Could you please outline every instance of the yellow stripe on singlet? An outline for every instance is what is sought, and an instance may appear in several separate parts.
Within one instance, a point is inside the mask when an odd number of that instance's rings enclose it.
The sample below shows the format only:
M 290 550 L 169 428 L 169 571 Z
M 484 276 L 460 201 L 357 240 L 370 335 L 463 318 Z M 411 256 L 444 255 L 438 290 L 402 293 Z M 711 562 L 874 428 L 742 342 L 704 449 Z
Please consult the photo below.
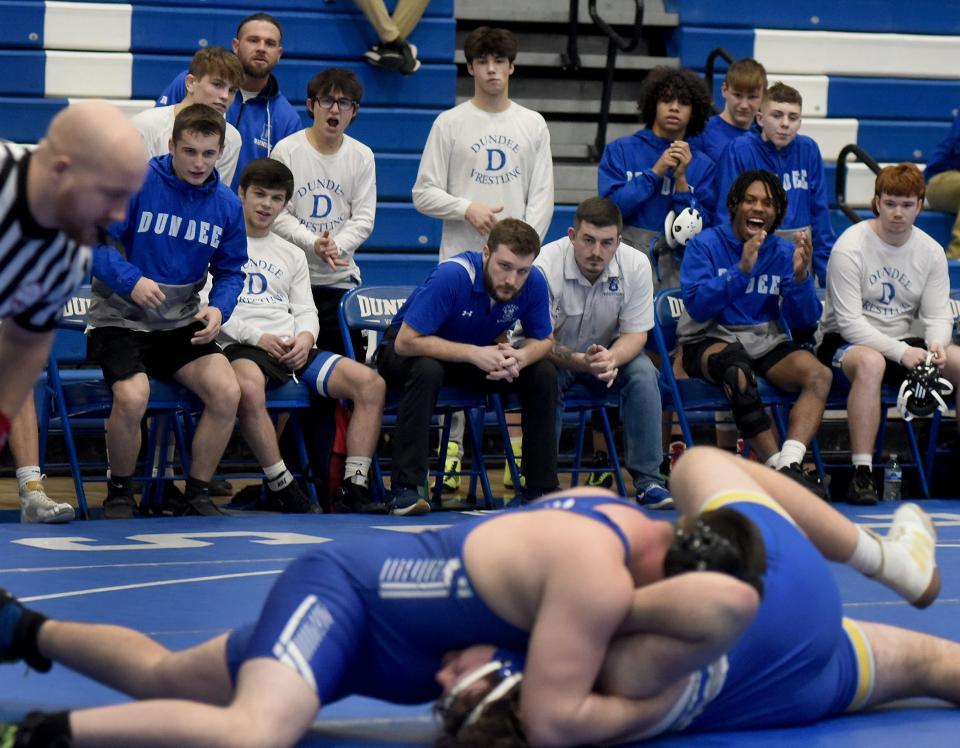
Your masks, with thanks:
M 705 501 L 701 509 L 704 512 L 719 509 L 733 503 L 751 503 L 764 506 L 779 514 L 792 524 L 796 524 L 793 519 L 781 505 L 768 495 L 742 490 L 735 489 L 733 490 L 725 490 L 712 496 Z
M 859 626 L 854 620 L 844 617 L 842 621 L 843 628 L 853 648 L 857 666 L 857 686 L 855 694 L 845 711 L 849 712 L 856 711 L 862 708 L 871 695 L 874 684 L 875 672 L 875 662 L 869 641 Z

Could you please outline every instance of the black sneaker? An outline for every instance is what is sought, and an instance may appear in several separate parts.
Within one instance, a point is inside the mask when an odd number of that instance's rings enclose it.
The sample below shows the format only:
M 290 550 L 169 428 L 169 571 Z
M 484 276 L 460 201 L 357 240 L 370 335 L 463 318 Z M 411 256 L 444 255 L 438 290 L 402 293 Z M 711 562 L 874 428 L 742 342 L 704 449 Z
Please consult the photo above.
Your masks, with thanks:
M 24 607 L 19 601 L 4 589 L 0 587 L 0 662 L 12 662 L 23 661 L 39 672 L 48 672 L 52 664 L 50 660 L 40 654 L 36 647 L 36 634 L 45 619 L 43 615 Z M 0 745 L 7 745 L 1 741 Z
M 215 479 L 210 481 L 210 495 L 218 497 L 233 497 L 233 486 L 229 481 L 222 479 Z
M 789 477 L 802 485 L 821 499 L 827 499 L 827 493 L 826 489 L 818 475 L 814 473 L 804 471 L 799 463 L 792 463 L 778 470 L 778 472 Z
M 421 67 L 421 63 L 417 58 L 417 47 L 405 41 L 401 43 L 401 49 L 402 63 L 399 70 L 403 75 L 408 76 L 416 72 Z
M 400 45 L 396 42 L 384 43 L 374 45 L 365 53 L 364 57 L 367 62 L 372 65 L 388 71 L 399 71 L 404 63 L 404 58 Z
M 854 505 L 869 506 L 875 505 L 879 503 L 879 498 L 875 484 L 873 479 L 872 470 L 865 466 L 861 465 L 854 468 L 853 476 L 848 487 L 847 502 Z
M 555 486 L 548 488 L 526 487 L 519 495 L 521 506 L 538 500 L 544 496 L 551 493 L 556 492 L 561 490 L 559 486 Z
M 347 479 L 341 486 L 335 498 L 335 508 L 338 513 L 388 514 L 388 504 L 373 499 L 369 488 L 355 483 Z
M 291 480 L 286 486 L 277 490 L 272 490 L 267 486 L 265 480 L 260 499 L 257 503 L 256 508 L 268 511 L 275 511 L 283 513 L 320 513 L 320 507 L 312 503 L 308 497 L 304 494 L 295 480 Z
M 172 516 L 218 516 L 227 514 L 217 506 L 212 500 L 208 491 L 203 491 L 195 494 L 188 493 L 183 497 L 182 502 L 172 505 Z
M 608 454 L 604 451 L 598 449 L 587 467 L 596 468 L 590 473 L 587 479 L 587 485 L 596 488 L 604 488 L 609 489 L 613 486 L 614 478 L 613 474 L 608 468 L 611 462 Z
M 139 509 L 133 494 L 110 494 L 109 489 L 108 494 L 104 500 L 102 506 L 102 514 L 104 519 L 132 519 L 139 515 Z

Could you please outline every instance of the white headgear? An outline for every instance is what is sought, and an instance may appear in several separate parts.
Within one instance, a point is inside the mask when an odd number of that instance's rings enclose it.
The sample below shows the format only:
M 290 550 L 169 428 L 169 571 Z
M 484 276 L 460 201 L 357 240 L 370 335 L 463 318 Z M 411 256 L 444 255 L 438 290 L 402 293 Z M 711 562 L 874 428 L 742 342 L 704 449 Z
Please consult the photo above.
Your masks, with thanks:
M 664 224 L 664 236 L 668 245 L 671 249 L 681 246 L 685 246 L 688 241 L 703 230 L 703 221 L 699 211 L 695 208 L 686 207 L 678 214 L 672 210 L 667 214 Z

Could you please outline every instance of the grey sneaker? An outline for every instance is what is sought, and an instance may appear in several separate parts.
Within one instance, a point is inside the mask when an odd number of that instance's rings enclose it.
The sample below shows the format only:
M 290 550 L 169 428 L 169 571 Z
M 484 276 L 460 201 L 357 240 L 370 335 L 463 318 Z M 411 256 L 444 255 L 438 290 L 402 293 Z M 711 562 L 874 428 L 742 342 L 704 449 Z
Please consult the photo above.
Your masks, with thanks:
M 21 509 L 21 523 L 67 523 L 75 519 L 75 510 L 70 504 L 53 500 L 45 494 L 42 481 L 45 476 L 39 481 L 29 481 L 19 492 L 19 497 Z

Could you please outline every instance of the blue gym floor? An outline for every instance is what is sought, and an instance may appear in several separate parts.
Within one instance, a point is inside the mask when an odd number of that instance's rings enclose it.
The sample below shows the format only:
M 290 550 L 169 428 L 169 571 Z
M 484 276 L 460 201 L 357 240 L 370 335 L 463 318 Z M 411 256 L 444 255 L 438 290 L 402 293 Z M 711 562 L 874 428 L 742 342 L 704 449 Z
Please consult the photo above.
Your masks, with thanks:
M 410 531 L 465 521 L 465 515 L 447 512 L 411 519 L 342 515 L 301 517 L 249 513 L 234 517 L 75 522 L 64 526 L 23 525 L 0 521 L 0 584 L 52 617 L 126 625 L 147 633 L 173 649 L 189 646 L 254 618 L 273 580 L 289 561 L 312 544 L 362 537 L 373 543 L 381 533 Z M 785 730 L 673 736 L 649 743 L 660 746 L 732 746 L 755 745 L 857 747 L 949 745 L 960 731 L 960 712 L 939 702 L 914 700 L 867 714 L 841 717 L 810 727 Z M 886 590 L 841 566 L 834 569 L 849 616 L 910 627 L 960 641 L 960 552 L 960 503 L 938 499 L 921 503 L 936 521 L 943 588 L 939 599 L 928 611 L 916 611 Z M 430 706 L 404 707 L 353 697 L 325 707 L 304 746 L 430 745 L 433 728 Z M 57 666 L 44 676 L 17 665 L 0 666 L 0 719 L 19 717 L 31 709 L 60 709 L 116 703 L 125 697 Z M 836 506 L 856 521 L 885 532 L 891 513 L 886 506 L 865 510 L 841 504 Z M 657 512 L 658 519 L 673 512 Z

